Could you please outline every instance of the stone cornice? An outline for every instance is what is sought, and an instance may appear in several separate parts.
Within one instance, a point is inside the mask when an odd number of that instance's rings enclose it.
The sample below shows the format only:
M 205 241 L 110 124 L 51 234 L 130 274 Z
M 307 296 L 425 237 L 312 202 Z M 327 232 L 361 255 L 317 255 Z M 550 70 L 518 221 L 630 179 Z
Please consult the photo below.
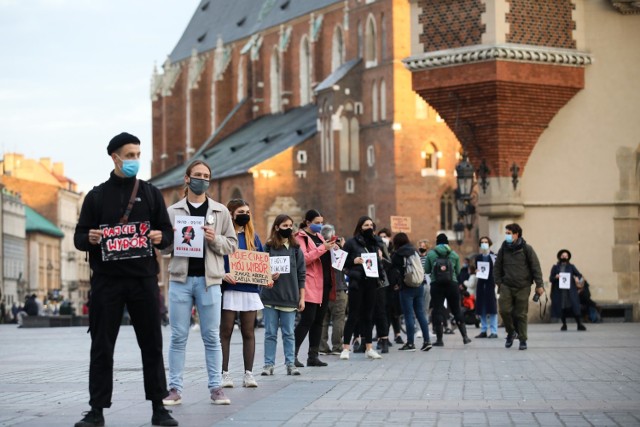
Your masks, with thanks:
M 622 14 L 640 14 L 640 1 L 636 0 L 610 0 L 611 4 L 616 10 Z
M 406 68 L 411 71 L 415 71 L 496 60 L 571 66 L 585 66 L 593 63 L 590 54 L 573 50 L 556 48 L 511 44 L 503 44 L 501 45 L 480 45 L 423 53 L 406 58 L 402 60 Z

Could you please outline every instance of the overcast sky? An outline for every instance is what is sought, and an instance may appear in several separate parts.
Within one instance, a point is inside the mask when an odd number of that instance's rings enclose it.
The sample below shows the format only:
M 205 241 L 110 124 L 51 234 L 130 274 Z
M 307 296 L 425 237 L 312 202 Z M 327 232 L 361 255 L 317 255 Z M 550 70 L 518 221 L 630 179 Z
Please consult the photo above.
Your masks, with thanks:
M 151 155 L 151 105 L 149 90 L 154 64 L 160 67 L 179 39 L 200 1 L 193 0 L 0 0 L 0 43 L 2 47 L 0 74 L 0 149 L 2 153 L 19 152 L 30 158 L 50 157 L 54 162 L 65 162 L 65 175 L 77 182 L 82 192 L 107 179 L 113 164 L 106 152 L 108 141 L 123 130 L 140 137 L 142 144 L 141 178 L 149 178 Z

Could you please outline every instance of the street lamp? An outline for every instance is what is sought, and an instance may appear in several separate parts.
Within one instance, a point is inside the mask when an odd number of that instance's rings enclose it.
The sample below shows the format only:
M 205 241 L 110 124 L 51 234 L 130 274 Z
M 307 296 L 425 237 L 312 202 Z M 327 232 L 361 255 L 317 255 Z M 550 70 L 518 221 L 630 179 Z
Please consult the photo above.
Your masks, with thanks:
M 453 226 L 453 228 L 457 244 L 461 245 L 464 240 L 465 227 L 463 223 L 461 222 L 459 217 L 458 223 L 457 221 Z
M 469 203 L 467 207 L 466 213 L 464 217 L 464 221 L 466 228 L 470 231 L 473 227 L 475 221 L 476 213 L 476 208 L 473 204 Z
M 457 184 L 460 195 L 461 198 L 465 200 L 470 198 L 473 187 L 474 173 L 474 168 L 468 161 L 467 155 L 463 154 L 463 157 L 456 167 L 457 180 Z

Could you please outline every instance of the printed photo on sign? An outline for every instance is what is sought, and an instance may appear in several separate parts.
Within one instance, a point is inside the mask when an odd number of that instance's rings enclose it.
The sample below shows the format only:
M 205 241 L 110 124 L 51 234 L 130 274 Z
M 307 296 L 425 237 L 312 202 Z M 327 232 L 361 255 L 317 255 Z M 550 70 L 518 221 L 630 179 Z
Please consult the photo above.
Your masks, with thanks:
M 347 252 L 340 249 L 335 249 L 330 252 L 331 253 L 331 257 L 332 267 L 337 270 L 342 271 L 348 254 Z
M 366 277 L 378 278 L 379 276 L 378 269 L 377 254 L 373 253 L 364 253 L 360 255 L 364 261 L 363 267 L 365 272 Z
M 490 266 L 489 262 L 479 261 L 478 260 L 477 265 L 476 275 L 478 279 L 488 279 L 489 276 Z
M 100 225 L 102 236 L 101 243 L 102 261 L 110 261 L 154 256 L 153 246 L 148 237 L 148 233 L 150 230 L 150 223 L 146 221 L 144 222 L 133 222 L 126 224 Z
M 271 280 L 271 271 L 269 257 L 267 253 L 239 249 L 229 256 L 230 272 L 238 283 L 246 283 L 267 286 Z
M 204 258 L 204 231 L 202 227 L 204 226 L 204 218 L 193 216 L 176 216 L 174 226 L 174 256 L 200 258 Z
M 562 289 L 570 289 L 570 287 L 571 273 L 560 273 L 559 276 L 559 288 Z
M 272 274 L 277 273 L 286 274 L 290 273 L 290 256 L 275 256 L 270 258 L 270 265 Z

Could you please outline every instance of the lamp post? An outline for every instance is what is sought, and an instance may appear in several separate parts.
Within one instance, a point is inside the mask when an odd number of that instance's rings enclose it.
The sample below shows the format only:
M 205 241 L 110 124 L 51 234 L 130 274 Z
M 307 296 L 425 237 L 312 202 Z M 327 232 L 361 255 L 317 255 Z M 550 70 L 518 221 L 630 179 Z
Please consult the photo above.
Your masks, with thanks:
M 465 227 L 463 223 L 459 220 L 462 218 L 459 218 L 458 222 L 456 222 L 453 226 L 453 228 L 457 244 L 460 246 L 464 240 Z
M 473 226 L 476 210 L 472 203 L 472 194 L 474 183 L 474 169 L 464 153 L 462 159 L 456 167 L 457 183 L 457 188 L 455 193 L 456 197 L 456 207 L 458 211 L 459 218 L 458 222 L 454 225 L 454 231 L 458 245 L 461 245 L 464 239 L 465 226 L 469 231 Z

